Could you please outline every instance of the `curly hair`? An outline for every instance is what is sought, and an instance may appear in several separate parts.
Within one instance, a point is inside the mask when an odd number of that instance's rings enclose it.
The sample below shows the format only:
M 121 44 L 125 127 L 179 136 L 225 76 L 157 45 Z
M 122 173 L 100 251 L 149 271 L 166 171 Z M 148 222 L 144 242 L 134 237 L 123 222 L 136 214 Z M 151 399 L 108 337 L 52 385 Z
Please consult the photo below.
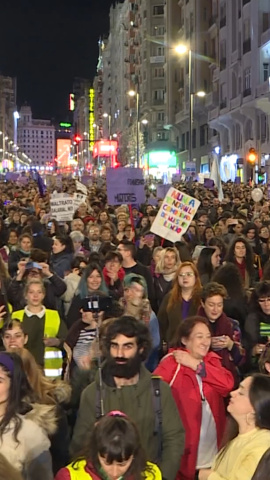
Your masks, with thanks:
M 151 338 L 149 330 L 147 326 L 142 322 L 137 320 L 133 317 L 124 315 L 117 319 L 108 327 L 105 339 L 104 340 L 104 345 L 107 354 L 109 354 L 112 340 L 116 338 L 117 335 L 123 335 L 129 338 L 136 337 L 137 347 L 138 345 L 138 351 L 142 350 L 140 353 L 141 360 L 144 361 L 148 356 L 150 352 L 152 347 L 151 342 Z
M 246 255 L 245 259 L 246 265 L 246 270 L 251 277 L 254 273 L 254 265 L 253 263 L 254 259 L 254 255 L 251 247 L 246 238 L 242 237 L 237 237 L 230 245 L 227 254 L 224 261 L 234 263 L 236 262 L 235 255 L 235 247 L 237 243 L 242 243 L 245 245 L 246 251 Z

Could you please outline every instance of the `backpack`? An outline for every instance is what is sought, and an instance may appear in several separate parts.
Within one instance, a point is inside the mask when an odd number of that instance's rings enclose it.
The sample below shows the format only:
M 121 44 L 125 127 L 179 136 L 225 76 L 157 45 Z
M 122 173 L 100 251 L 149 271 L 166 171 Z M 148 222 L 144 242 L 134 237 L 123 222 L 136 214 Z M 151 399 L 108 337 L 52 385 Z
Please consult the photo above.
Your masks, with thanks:
M 161 378 L 157 376 L 151 376 L 151 386 L 153 405 L 155 416 L 155 422 L 154 435 L 158 437 L 158 459 L 155 461 L 161 460 L 162 454 L 162 414 L 161 397 L 160 382 Z M 105 401 L 103 396 L 103 400 L 101 397 L 101 391 L 98 385 L 96 391 L 96 420 L 98 421 L 101 417 L 101 400 Z

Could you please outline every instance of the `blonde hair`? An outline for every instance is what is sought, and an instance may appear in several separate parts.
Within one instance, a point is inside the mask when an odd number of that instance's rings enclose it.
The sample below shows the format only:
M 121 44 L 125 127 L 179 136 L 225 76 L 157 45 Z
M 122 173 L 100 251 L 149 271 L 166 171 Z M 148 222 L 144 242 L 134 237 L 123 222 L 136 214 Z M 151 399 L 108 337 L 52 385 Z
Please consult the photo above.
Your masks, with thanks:
M 27 295 L 28 291 L 31 286 L 36 284 L 40 286 L 44 295 L 45 295 L 46 292 L 44 282 L 40 279 L 36 278 L 32 278 L 27 281 L 24 290 L 24 295 Z
M 155 272 L 161 274 L 164 272 L 164 266 L 165 256 L 167 252 L 171 252 L 175 254 L 176 265 L 176 269 L 178 267 L 180 263 L 180 259 L 178 250 L 174 247 L 166 247 L 161 253 L 161 255 L 159 260 L 156 265 Z

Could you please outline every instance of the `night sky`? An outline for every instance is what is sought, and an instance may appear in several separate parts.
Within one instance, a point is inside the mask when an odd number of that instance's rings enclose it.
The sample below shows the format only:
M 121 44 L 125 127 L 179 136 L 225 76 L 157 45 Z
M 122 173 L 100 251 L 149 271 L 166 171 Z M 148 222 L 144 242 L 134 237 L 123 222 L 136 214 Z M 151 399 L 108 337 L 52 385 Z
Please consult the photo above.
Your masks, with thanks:
M 1 24 L 0 29 L 0 74 L 17 76 L 18 108 L 25 102 L 32 106 L 34 118 L 54 118 L 58 120 L 65 120 L 68 109 L 68 96 L 72 88 L 72 83 L 75 76 L 93 79 L 95 74 L 98 56 L 98 48 L 97 43 L 100 36 L 109 34 L 109 9 L 114 0 L 1 0 L 0 11 Z

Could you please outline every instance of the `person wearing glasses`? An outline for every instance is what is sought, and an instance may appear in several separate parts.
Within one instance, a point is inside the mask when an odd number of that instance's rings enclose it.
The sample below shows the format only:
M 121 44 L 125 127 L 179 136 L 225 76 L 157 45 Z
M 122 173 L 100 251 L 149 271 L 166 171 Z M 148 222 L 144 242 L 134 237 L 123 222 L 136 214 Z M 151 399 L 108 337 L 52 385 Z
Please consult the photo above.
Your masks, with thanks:
M 201 282 L 200 282 L 198 270 L 192 262 L 183 262 L 176 271 L 171 290 L 165 295 L 158 312 L 158 318 L 159 322 L 161 339 L 164 352 L 172 344 L 179 325 L 186 318 L 195 314 L 199 306 L 200 302 Z
M 247 359 L 249 360 L 248 367 L 252 370 L 258 370 L 258 364 L 259 356 L 261 355 L 270 339 L 270 281 L 263 281 L 258 283 L 251 295 L 249 307 L 249 313 L 246 319 L 244 329 L 244 343 L 247 353 Z

